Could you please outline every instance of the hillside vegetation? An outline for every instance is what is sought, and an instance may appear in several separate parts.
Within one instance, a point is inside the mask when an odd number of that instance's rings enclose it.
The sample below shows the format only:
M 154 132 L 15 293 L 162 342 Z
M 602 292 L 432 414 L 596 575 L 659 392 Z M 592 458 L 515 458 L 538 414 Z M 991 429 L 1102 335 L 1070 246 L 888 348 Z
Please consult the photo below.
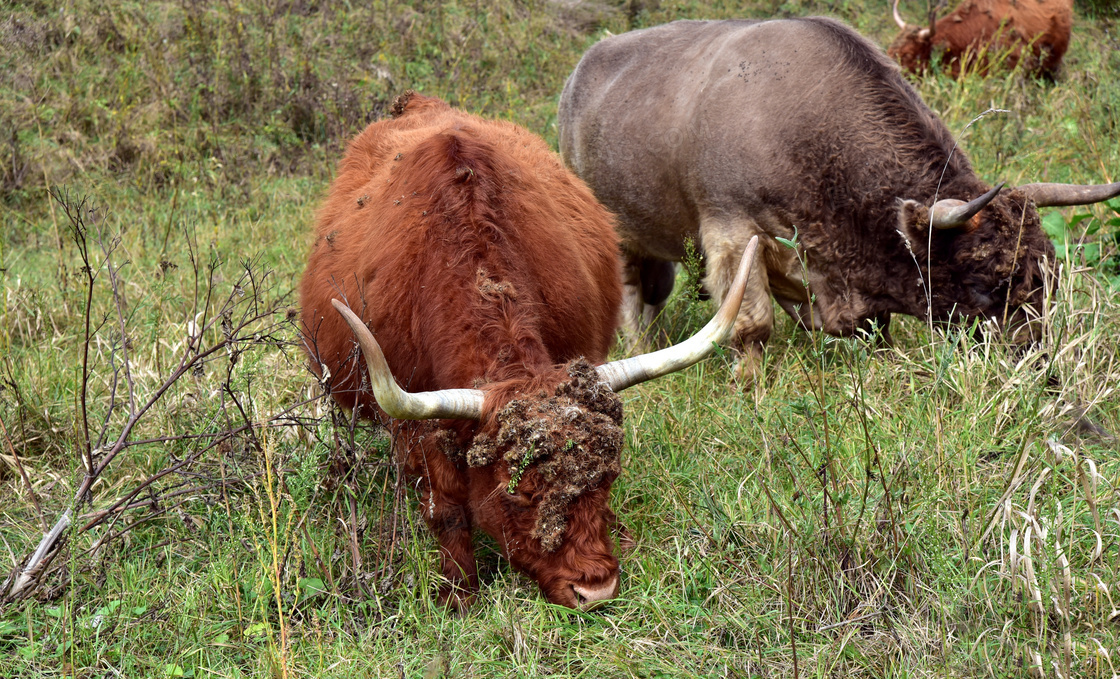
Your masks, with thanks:
M 298 345 L 296 287 L 306 259 L 315 212 L 348 138 L 385 113 L 394 97 L 409 87 L 479 114 L 513 120 L 556 144 L 556 102 L 564 80 L 586 48 L 605 35 L 677 19 L 827 15 L 843 19 L 885 47 L 896 32 L 887 2 L 767 0 L 752 5 L 686 0 L 477 0 L 347 3 L 300 0 L 0 2 L 0 537 L 5 571 L 16 571 L 68 508 L 73 521 L 25 597 L 0 603 L 0 677 L 73 677 L 974 676 L 1117 677 L 1120 665 L 1120 202 L 1042 214 L 1060 256 L 1059 291 L 1048 304 L 1048 331 L 1040 347 L 1017 352 L 967 326 L 932 332 L 916 318 L 896 319 L 894 349 L 798 331 L 782 313 L 759 380 L 743 391 L 732 382 L 729 354 L 624 393 L 626 446 L 612 504 L 636 542 L 622 557 L 622 598 L 600 612 L 578 615 L 551 605 L 487 543 L 478 553 L 484 582 L 476 607 L 459 617 L 435 605 L 437 551 L 382 433 L 324 402 Z M 1120 180 L 1120 16 L 1114 2 L 1080 4 L 1062 77 L 1052 84 L 1009 73 L 952 80 L 934 73 L 914 82 L 987 180 L 1100 182 Z M 713 311 L 684 274 L 665 321 L 678 337 L 697 329 Z M 78 504 L 86 468 L 100 473 Z M 923 16 L 925 3 L 907 2 L 906 16 Z

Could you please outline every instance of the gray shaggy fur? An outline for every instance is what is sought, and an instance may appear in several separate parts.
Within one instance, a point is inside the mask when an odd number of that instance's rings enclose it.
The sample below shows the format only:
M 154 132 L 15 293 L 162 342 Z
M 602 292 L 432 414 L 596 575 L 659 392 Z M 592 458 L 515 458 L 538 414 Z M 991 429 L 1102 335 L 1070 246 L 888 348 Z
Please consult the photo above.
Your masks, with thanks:
M 1024 307 L 1040 307 L 1043 291 L 1041 262 L 1054 257 L 1054 249 L 1041 230 L 1037 210 L 1021 192 L 1006 189 L 964 228 L 928 232 L 928 207 L 939 198 L 974 199 L 991 187 L 976 175 L 949 131 L 877 47 L 838 21 L 822 18 L 771 21 L 682 21 L 608 38 L 589 49 L 567 81 L 559 105 L 560 150 L 565 161 L 619 217 L 627 285 L 626 316 L 633 329 L 650 318 L 672 285 L 644 278 L 672 276 L 674 270 L 661 263 L 682 260 L 686 238 L 695 240 L 706 261 L 705 285 L 719 302 L 725 293 L 747 240 L 758 233 L 765 265 L 754 273 L 735 328 L 740 348 L 761 347 L 771 332 L 773 317 L 770 295 L 799 323 L 844 337 L 876 320 L 885 331 L 892 312 L 943 320 L 962 314 L 1020 323 Z M 795 238 L 801 246 L 796 252 L 776 240 Z

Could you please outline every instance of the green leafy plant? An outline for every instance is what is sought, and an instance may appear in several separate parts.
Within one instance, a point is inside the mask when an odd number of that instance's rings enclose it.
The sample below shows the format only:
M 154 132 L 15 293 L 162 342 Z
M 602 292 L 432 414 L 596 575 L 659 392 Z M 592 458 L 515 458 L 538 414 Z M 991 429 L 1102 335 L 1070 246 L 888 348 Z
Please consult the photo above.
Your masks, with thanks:
M 1042 219 L 1043 229 L 1054 243 L 1057 258 L 1068 263 L 1080 264 L 1096 269 L 1112 288 L 1120 290 L 1120 198 L 1115 198 L 1103 203 L 1113 214 L 1102 219 L 1089 212 L 1075 212 L 1067 218 L 1062 212 L 1055 210 L 1044 215 Z

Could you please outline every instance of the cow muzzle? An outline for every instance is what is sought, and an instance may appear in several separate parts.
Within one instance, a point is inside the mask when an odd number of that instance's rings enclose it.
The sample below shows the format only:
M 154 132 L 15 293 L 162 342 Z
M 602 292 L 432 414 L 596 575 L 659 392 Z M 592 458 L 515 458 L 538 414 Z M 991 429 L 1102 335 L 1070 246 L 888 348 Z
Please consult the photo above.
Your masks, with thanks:
M 582 583 L 574 583 L 570 585 L 574 599 L 574 608 L 586 611 L 595 610 L 611 600 L 617 598 L 619 591 L 619 575 L 614 575 L 608 581 L 594 585 L 590 585 Z

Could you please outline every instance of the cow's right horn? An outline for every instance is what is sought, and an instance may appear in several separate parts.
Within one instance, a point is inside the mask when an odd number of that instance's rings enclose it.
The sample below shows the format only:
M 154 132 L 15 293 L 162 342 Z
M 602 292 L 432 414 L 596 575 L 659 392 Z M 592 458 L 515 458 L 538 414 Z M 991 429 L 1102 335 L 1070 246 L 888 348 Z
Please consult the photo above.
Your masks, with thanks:
M 997 195 L 1004 185 L 1003 181 L 986 193 L 979 197 L 968 202 L 954 199 L 945 199 L 937 201 L 930 210 L 930 224 L 937 229 L 952 229 L 963 225 L 979 212 Z
M 1085 205 L 1103 201 L 1120 195 L 1120 181 L 1111 184 L 1095 185 L 1062 184 L 1052 183 L 1035 183 L 1022 185 L 1017 188 L 1031 198 L 1037 207 Z
M 399 387 L 389 369 L 383 353 L 373 335 L 359 317 L 339 299 L 332 299 L 332 303 L 353 331 L 366 361 L 371 387 L 378 405 L 391 417 L 398 419 L 416 420 L 425 419 L 480 419 L 484 398 L 483 392 L 475 389 L 449 389 L 431 392 L 407 393 Z
M 615 393 L 632 386 L 689 367 L 709 355 L 718 344 L 726 340 L 735 323 L 753 264 L 758 246 L 758 236 L 753 236 L 749 242 L 744 252 L 735 278 L 715 317 L 697 333 L 683 342 L 662 350 L 597 366 L 598 375 Z

